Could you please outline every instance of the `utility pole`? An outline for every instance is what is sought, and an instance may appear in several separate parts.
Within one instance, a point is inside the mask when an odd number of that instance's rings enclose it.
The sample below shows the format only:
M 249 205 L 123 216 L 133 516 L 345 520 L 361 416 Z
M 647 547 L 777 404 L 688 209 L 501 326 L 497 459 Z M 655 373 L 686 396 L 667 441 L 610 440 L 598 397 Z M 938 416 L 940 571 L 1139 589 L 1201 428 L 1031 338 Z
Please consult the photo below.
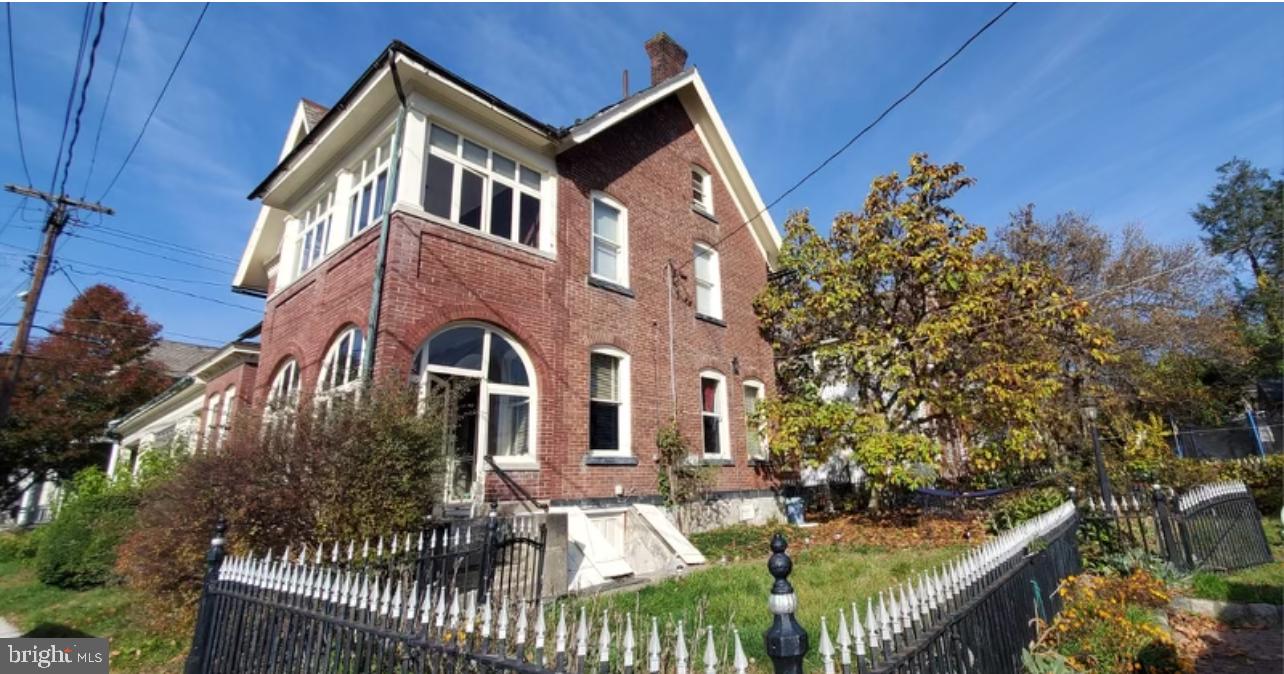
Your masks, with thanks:
M 31 285 L 25 297 L 23 310 L 0 384 L 0 427 L 8 421 L 12 400 L 20 373 L 37 307 L 51 263 L 57 238 L 62 232 L 68 220 L 70 210 L 85 210 L 110 215 L 114 214 L 113 209 L 97 203 L 87 202 L 62 195 L 55 196 L 39 190 L 10 184 L 5 186 L 6 191 L 26 197 L 38 198 L 49 204 L 50 208 L 43 231 L 43 237 L 35 260 Z

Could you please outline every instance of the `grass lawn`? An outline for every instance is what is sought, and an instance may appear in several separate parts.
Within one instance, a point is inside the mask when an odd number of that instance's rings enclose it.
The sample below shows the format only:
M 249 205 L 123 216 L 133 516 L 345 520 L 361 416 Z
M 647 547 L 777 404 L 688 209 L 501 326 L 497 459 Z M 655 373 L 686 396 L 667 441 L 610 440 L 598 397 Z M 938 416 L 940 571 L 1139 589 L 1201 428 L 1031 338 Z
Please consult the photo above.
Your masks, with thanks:
M 1279 519 L 1268 517 L 1261 520 L 1275 561 L 1269 564 L 1225 574 L 1198 572 L 1189 579 L 1188 587 L 1183 588 L 1185 593 L 1193 597 L 1225 601 L 1278 604 L 1284 604 L 1284 537 Z
M 110 668 L 114 672 L 158 673 L 181 671 L 183 658 L 189 644 L 190 634 L 184 630 L 168 634 L 157 629 L 155 617 L 144 614 L 135 595 L 120 587 L 102 587 L 81 591 L 66 590 L 41 584 L 33 569 L 20 561 L 0 562 L 0 615 L 30 636 L 56 637 L 63 636 L 91 636 L 108 638 L 111 650 Z
M 704 626 L 714 625 L 719 661 L 728 664 L 732 656 L 728 626 L 734 624 L 740 631 L 742 642 L 754 670 L 769 670 L 762 634 L 772 623 L 766 606 L 772 579 L 765 566 L 769 551 L 766 542 L 779 527 L 746 527 L 740 526 L 692 536 L 693 543 L 711 560 L 708 566 L 639 590 L 572 601 L 573 611 L 584 605 L 594 616 L 591 642 L 596 643 L 597 625 L 604 610 L 610 611 L 611 629 L 617 639 L 623 634 L 623 612 L 656 618 L 661 628 L 666 652 L 670 649 L 675 621 L 682 619 L 693 663 L 701 663 L 705 647 Z M 855 601 L 863 615 L 867 599 L 900 580 L 905 579 L 966 549 L 961 538 L 947 545 L 923 534 L 935 524 L 927 523 L 919 527 L 885 527 L 884 535 L 900 543 L 875 547 L 853 542 L 867 537 L 834 540 L 833 527 L 806 530 L 784 528 L 795 567 L 790 577 L 799 596 L 798 619 L 811 635 L 812 646 L 807 669 L 819 668 L 817 649 L 821 614 L 828 618 L 831 638 L 836 638 L 838 608 L 848 611 Z M 644 659 L 649 623 L 637 626 L 638 656 Z

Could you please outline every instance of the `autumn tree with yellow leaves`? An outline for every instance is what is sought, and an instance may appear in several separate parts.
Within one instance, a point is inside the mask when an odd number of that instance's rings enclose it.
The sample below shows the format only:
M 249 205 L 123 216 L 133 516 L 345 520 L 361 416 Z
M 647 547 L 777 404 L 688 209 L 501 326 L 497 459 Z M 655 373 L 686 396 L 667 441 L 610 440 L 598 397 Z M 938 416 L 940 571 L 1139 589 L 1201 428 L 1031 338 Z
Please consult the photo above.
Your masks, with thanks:
M 869 474 L 876 491 L 929 484 L 937 475 L 990 474 L 1044 459 L 1054 450 L 1053 416 L 1078 411 L 1049 409 L 1047 404 L 1083 371 L 1108 358 L 1109 333 L 1085 319 L 1089 311 L 1068 286 L 1041 264 L 1015 262 L 983 249 L 987 232 L 951 208 L 950 199 L 974 182 L 959 164 L 936 165 L 920 154 L 911 157 L 908 176 L 894 173 L 875 179 L 860 211 L 838 214 L 827 237 L 818 232 L 805 211 L 790 216 L 775 275 L 755 303 L 762 331 L 777 353 L 779 397 L 762 405 L 772 448 L 788 463 L 818 463 L 846 450 Z M 841 389 L 840 399 L 821 393 Z

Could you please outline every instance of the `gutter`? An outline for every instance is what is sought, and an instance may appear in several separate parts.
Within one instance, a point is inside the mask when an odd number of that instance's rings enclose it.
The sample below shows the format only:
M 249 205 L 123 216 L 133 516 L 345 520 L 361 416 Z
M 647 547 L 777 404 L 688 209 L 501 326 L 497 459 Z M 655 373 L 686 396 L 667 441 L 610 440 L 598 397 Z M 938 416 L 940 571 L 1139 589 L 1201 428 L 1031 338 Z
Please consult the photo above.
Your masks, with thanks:
M 381 310 L 382 297 L 393 205 L 399 186 L 400 163 L 402 158 L 405 122 L 408 111 L 407 98 L 397 69 L 395 45 L 388 48 L 387 62 L 400 104 L 393 137 L 393 155 L 389 169 L 389 188 L 385 191 L 377 254 L 372 286 L 372 296 L 367 327 L 365 347 L 363 351 L 360 372 L 368 382 L 372 377 Z

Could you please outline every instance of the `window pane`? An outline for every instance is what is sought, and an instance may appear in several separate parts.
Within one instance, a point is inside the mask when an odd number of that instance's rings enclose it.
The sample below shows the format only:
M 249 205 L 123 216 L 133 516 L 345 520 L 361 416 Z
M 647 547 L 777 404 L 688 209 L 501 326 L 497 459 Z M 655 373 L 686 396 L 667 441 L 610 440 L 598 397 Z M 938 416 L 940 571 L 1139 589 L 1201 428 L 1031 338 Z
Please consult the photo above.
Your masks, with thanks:
M 745 411 L 747 428 L 747 447 L 749 455 L 753 457 L 761 457 L 763 453 L 761 430 L 760 424 L 754 417 L 759 401 L 759 391 L 757 387 L 748 386 L 744 388 Z
M 695 277 L 697 280 L 712 281 L 712 252 L 706 248 L 696 247 L 694 253 L 694 259 Z
M 590 398 L 597 400 L 618 402 L 618 371 L 620 359 L 610 355 L 598 353 L 592 353 L 590 361 Z
M 712 316 L 714 311 L 713 294 L 713 289 L 709 285 L 697 281 L 696 286 L 696 311 L 707 316 Z
M 618 253 L 614 246 L 599 239 L 594 239 L 592 270 L 594 274 L 610 280 L 618 280 L 618 267 L 617 263 Z
M 702 411 L 709 413 L 714 413 L 718 412 L 717 405 L 717 398 L 718 380 L 707 378 L 701 378 L 701 389 Z
M 433 125 L 430 135 L 430 141 L 431 145 L 452 154 L 457 153 L 457 147 L 458 137 L 454 134 L 439 127 Z
M 457 327 L 442 333 L 431 340 L 429 344 L 429 364 L 475 370 L 481 371 L 483 329 L 478 327 Z
M 703 416 L 703 447 L 705 454 L 716 455 L 721 453 L 720 447 L 719 418 L 715 416 Z
M 329 371 L 325 383 L 327 388 L 345 383 L 346 379 L 345 364 L 348 359 L 348 355 L 350 340 L 346 334 L 340 341 L 337 352 L 333 361 L 327 364 Z
M 590 449 L 595 450 L 616 450 L 620 449 L 619 438 L 619 405 L 614 403 L 590 401 L 590 419 L 589 423 Z
M 346 381 L 353 381 L 357 379 L 359 375 L 363 353 L 363 334 L 358 328 L 351 333 L 352 345 L 349 354 L 349 358 L 346 364 L 347 370 Z
M 358 229 L 363 231 L 369 223 L 369 206 L 372 194 L 372 185 L 367 184 L 362 191 L 360 211 L 358 218 Z
M 507 239 L 511 239 L 512 233 L 513 198 L 513 189 L 498 182 L 492 182 L 492 191 L 490 217 L 490 232 L 495 235 Z
M 356 221 L 358 209 L 358 197 L 355 193 L 350 199 L 349 210 L 349 219 L 347 228 L 349 238 L 357 232 L 356 225 Z
M 519 456 L 528 454 L 530 404 L 528 396 L 491 394 L 489 403 L 489 425 L 488 454 L 495 456 Z
M 482 219 L 482 209 L 484 178 L 477 174 L 466 170 L 462 172 L 461 182 L 459 223 L 477 229 L 481 229 Z
M 534 189 L 539 189 L 540 185 L 540 174 L 537 172 L 524 166 L 521 166 L 520 171 L 520 182 L 525 186 Z
M 387 171 L 381 172 L 376 181 L 375 199 L 372 218 L 377 219 L 382 215 L 386 196 Z
M 517 164 L 512 160 L 498 154 L 492 154 L 492 167 L 495 173 L 514 180 L 516 176 Z
M 530 384 L 524 363 L 515 349 L 507 340 L 493 332 L 491 337 L 490 360 L 488 367 L 488 382 L 525 386 Z
M 614 243 L 619 243 L 618 223 L 620 214 L 619 210 L 599 200 L 593 200 L 593 231 L 595 235 L 603 237 Z
M 483 147 L 464 138 L 463 143 L 463 155 L 465 159 L 477 164 L 484 168 L 486 165 L 488 150 Z
M 523 193 L 520 197 L 519 232 L 519 240 L 522 244 L 533 247 L 538 247 L 539 243 L 540 215 L 540 199 Z
M 454 166 L 449 162 L 438 157 L 430 156 L 428 161 L 424 202 L 425 208 L 429 213 L 444 218 L 450 218 L 453 183 Z

